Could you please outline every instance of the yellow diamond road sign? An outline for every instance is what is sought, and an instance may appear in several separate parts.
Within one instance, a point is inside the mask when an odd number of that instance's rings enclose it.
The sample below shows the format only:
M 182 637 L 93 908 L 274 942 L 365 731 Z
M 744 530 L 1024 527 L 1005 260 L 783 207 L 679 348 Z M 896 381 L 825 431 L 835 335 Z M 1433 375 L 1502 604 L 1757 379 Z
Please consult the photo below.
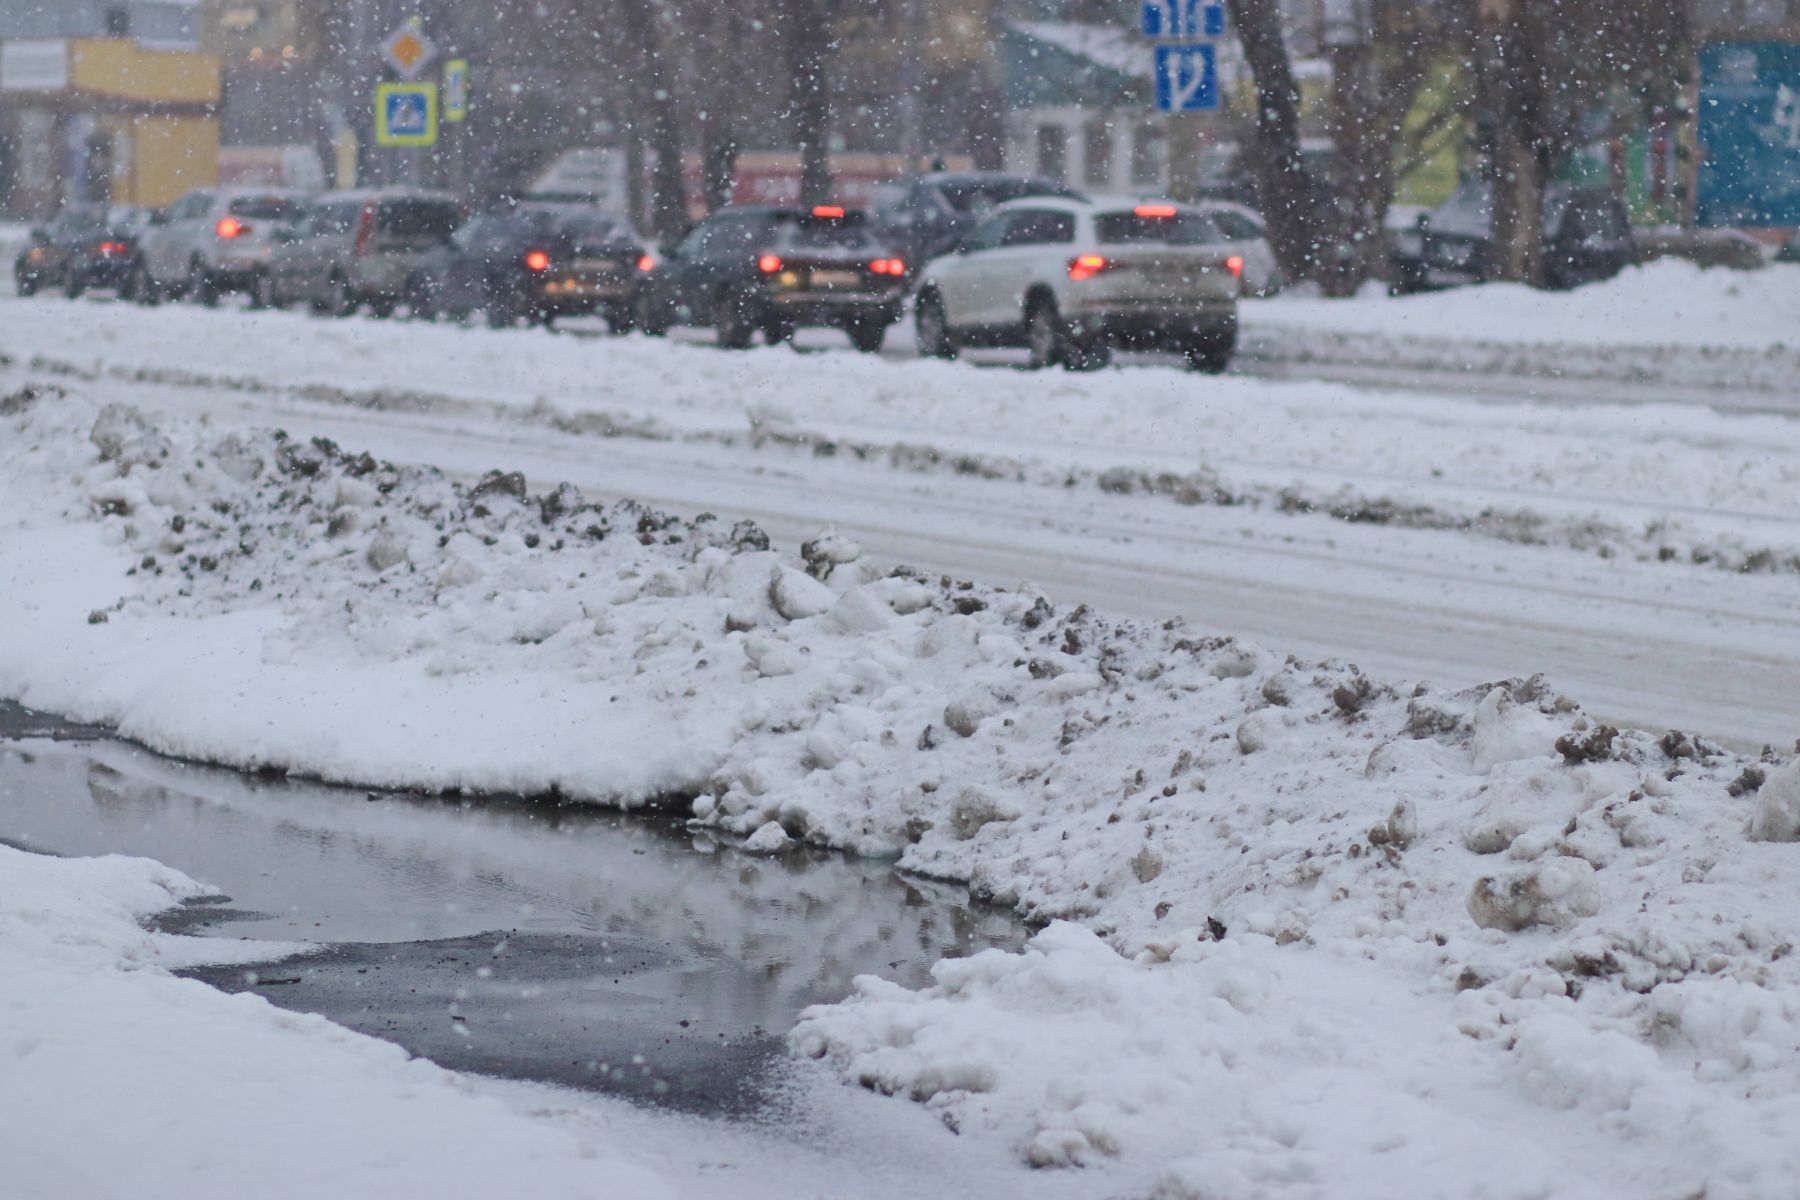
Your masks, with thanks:
M 386 62 L 405 79 L 413 79 L 435 57 L 436 49 L 432 42 L 412 23 L 407 23 L 396 29 L 382 45 L 382 53 Z

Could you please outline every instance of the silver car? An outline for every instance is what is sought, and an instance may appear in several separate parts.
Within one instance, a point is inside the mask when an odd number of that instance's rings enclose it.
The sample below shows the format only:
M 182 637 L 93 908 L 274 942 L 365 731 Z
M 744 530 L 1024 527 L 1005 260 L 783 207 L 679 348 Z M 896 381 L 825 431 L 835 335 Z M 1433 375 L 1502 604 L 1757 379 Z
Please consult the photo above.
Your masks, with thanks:
M 162 214 L 155 215 L 140 240 L 138 275 L 125 289 L 149 304 L 166 297 L 187 296 L 211 306 L 226 292 L 254 292 L 257 279 L 266 268 L 272 249 L 271 234 L 277 227 L 297 216 L 305 201 L 303 192 L 261 187 L 257 189 L 203 189 L 188 193 Z
M 280 230 L 269 264 L 256 295 L 258 304 L 280 308 L 301 300 L 318 312 L 347 317 L 365 304 L 376 316 L 389 316 L 408 296 L 408 288 L 427 253 L 443 246 L 467 217 L 459 202 L 449 194 L 415 189 L 397 188 L 327 193 L 313 201 L 303 219 Z

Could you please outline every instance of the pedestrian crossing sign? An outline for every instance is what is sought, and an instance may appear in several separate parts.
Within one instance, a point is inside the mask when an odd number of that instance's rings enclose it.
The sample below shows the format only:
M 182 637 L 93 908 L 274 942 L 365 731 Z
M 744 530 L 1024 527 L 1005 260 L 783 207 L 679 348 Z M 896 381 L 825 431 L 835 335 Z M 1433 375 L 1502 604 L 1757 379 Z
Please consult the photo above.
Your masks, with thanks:
M 384 147 L 427 147 L 435 145 L 438 139 L 438 89 L 435 83 L 385 83 L 378 86 L 376 97 L 376 143 Z

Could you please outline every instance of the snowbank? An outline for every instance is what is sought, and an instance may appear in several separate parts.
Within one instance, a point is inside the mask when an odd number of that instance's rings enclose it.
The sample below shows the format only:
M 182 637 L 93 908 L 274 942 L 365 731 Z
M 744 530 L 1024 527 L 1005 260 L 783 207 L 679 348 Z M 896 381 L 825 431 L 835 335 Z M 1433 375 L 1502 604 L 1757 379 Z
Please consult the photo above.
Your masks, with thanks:
M 1179 626 L 1120 622 L 1081 607 L 880 567 L 830 533 L 785 557 L 749 526 L 608 506 L 498 473 L 473 490 L 322 444 L 198 426 L 47 396 L 0 415 L 0 513 L 0 693 L 122 729 L 171 752 L 373 784 L 547 792 L 626 805 L 672 799 L 766 853 L 799 839 L 887 857 L 1051 924 L 1027 952 L 940 965 L 935 988 L 911 994 L 870 980 L 845 1004 L 812 1010 L 793 1042 L 868 1086 L 918 1097 L 957 1128 L 1003 1138 L 1031 1162 L 1158 1161 L 1168 1196 L 1555 1195 L 1787 1196 L 1800 1165 L 1800 1000 L 1793 842 L 1750 836 L 1786 814 L 1792 771 L 1774 751 L 1755 763 L 1675 733 L 1663 738 L 1600 727 L 1540 681 L 1510 681 L 1455 694 L 1380 682 L 1343 663 L 1306 663 Z
M 1244 304 L 1247 327 L 1452 341 L 1618 348 L 1676 346 L 1765 352 L 1795 349 L 1792 314 L 1800 309 L 1800 271 L 1777 267 L 1752 272 L 1702 268 L 1686 261 L 1669 259 L 1627 269 L 1616 278 L 1563 293 L 1545 292 L 1514 284 L 1493 284 L 1405 297 L 1390 297 L 1377 287 L 1350 301 L 1326 300 L 1293 294 Z
M 147 933 L 134 920 L 207 890 L 166 867 L 139 858 L 51 859 L 0 846 L 0 1025 L 6 1030 L 0 1149 L 7 1196 L 25 1200 L 159 1196 L 308 1198 L 373 1194 L 463 1196 L 525 1194 L 567 1198 L 671 1195 L 673 1190 L 608 1148 L 474 1094 L 464 1081 L 387 1043 L 350 1033 L 320 1018 L 284 1012 L 251 995 L 230 996 L 168 974 L 169 968 L 221 961 L 248 961 L 282 949 L 267 943 L 220 942 Z

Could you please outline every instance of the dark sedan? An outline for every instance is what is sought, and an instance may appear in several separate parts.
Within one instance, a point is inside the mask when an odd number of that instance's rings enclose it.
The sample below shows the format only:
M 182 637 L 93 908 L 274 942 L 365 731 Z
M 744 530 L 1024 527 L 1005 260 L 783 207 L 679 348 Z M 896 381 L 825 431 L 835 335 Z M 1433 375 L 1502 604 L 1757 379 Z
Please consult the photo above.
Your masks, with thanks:
M 830 205 L 806 209 L 737 205 L 723 208 L 696 227 L 678 247 L 671 248 L 647 279 L 639 304 L 638 322 L 647 334 L 660 335 L 674 324 L 713 326 L 720 346 L 734 350 L 749 346 L 759 330 L 770 344 L 789 340 L 800 326 L 840 328 L 864 353 L 879 350 L 888 328 L 900 319 L 908 263 L 870 233 L 862 213 Z
M 477 215 L 446 243 L 423 256 L 407 288 L 407 298 L 414 316 L 429 320 L 443 314 L 460 320 L 481 309 L 491 326 L 506 327 L 523 320 L 547 325 L 565 316 L 602 315 L 615 333 L 632 328 L 638 287 L 652 261 L 643 239 L 625 221 L 586 206 L 533 204 Z
M 80 205 L 67 208 L 46 226 L 32 230 L 30 244 L 17 256 L 14 269 L 16 289 L 21 296 L 29 296 L 44 288 L 61 287 L 66 295 L 76 298 L 91 288 L 127 289 L 139 254 L 138 241 L 149 220 L 145 210 L 123 205 Z

